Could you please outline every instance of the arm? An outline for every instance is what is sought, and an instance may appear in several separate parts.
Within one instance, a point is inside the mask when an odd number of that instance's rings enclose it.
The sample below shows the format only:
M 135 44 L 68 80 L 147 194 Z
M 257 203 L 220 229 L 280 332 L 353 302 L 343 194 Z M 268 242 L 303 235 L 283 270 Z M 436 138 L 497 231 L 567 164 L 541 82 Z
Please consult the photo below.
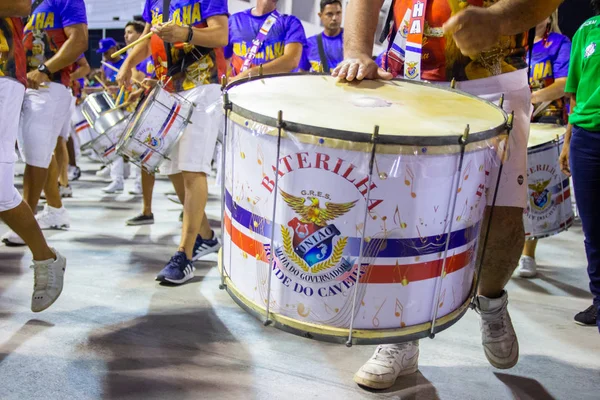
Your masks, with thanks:
M 85 57 L 81 57 L 76 63 L 78 65 L 78 69 L 74 72 L 71 75 L 71 81 L 75 81 L 79 79 L 83 78 L 89 74 L 91 70 L 90 66 L 86 58 Z
M 0 0 L 0 18 L 5 17 L 27 17 L 31 12 L 31 7 L 32 3 L 28 0 Z
M 116 79 L 119 86 L 125 85 L 129 87 L 132 73 L 132 69 L 145 59 L 151 55 L 150 39 L 148 39 L 136 45 L 130 52 L 121 67 Z M 151 29 L 151 24 L 147 23 L 146 24 L 143 34 L 144 35 L 149 33 Z
M 227 45 L 229 32 L 228 25 L 228 17 L 225 15 L 218 15 L 207 18 L 207 28 L 198 28 L 192 27 L 193 37 L 189 43 L 198 46 L 210 48 L 219 48 Z M 159 24 L 151 29 L 164 41 L 170 43 L 183 43 L 187 42 L 189 31 L 188 26 L 181 26 L 174 24 L 164 25 L 166 24 Z
M 86 24 L 75 24 L 64 28 L 67 39 L 55 55 L 44 63 L 52 74 L 72 65 L 76 62 L 80 55 L 86 51 L 88 47 L 88 30 Z M 28 86 L 33 89 L 38 89 L 43 82 L 49 82 L 49 77 L 44 73 L 34 69 L 27 74 Z
M 88 48 L 88 29 L 86 24 L 76 24 L 64 28 L 67 39 L 63 45 L 53 57 L 47 60 L 45 64 L 51 72 L 57 72 L 75 63 L 79 56 L 85 52 Z
M 353 0 L 348 4 L 347 11 L 344 34 L 344 54 L 345 60 L 338 65 L 332 73 L 332 76 L 341 79 L 345 79 L 349 81 L 367 79 L 392 79 L 392 74 L 385 71 L 377 66 L 372 57 L 374 38 L 377 26 L 379 16 L 379 12 L 383 4 L 384 0 Z
M 531 102 L 535 104 L 543 102 L 552 101 L 559 99 L 565 96 L 565 89 L 567 78 L 563 77 L 564 78 L 558 78 L 549 86 L 537 91 L 533 92 Z
M 444 25 L 444 32 L 451 34 L 463 54 L 472 57 L 476 57 L 483 51 L 488 50 L 498 44 L 501 36 L 509 36 L 525 32 L 546 18 L 561 4 L 563 0 L 501 0 L 488 8 L 474 7 L 467 8 L 450 18 Z
M 303 45 L 300 43 L 290 43 L 284 46 L 284 54 L 278 58 L 262 65 L 263 74 L 269 74 L 286 73 L 291 71 L 298 67 L 302 53 Z M 258 66 L 254 66 L 236 76 L 236 80 L 243 78 L 249 75 L 253 76 L 258 75 L 260 67 Z
M 559 157 L 559 164 L 562 171 L 565 175 L 570 176 L 570 143 L 572 135 L 572 126 L 569 122 L 565 135 L 563 147 L 561 153 Z M 576 105 L 576 94 L 571 92 L 570 97 L 570 110 L 572 113 Z

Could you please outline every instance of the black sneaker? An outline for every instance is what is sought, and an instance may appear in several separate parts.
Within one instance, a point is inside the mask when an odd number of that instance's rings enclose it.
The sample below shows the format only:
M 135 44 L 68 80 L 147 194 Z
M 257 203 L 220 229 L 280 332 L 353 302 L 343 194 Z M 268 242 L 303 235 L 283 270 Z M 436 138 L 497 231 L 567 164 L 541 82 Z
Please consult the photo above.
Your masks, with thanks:
M 198 235 L 194 246 L 193 255 L 192 261 L 196 261 L 201 258 L 209 254 L 218 252 L 218 250 L 222 247 L 219 241 L 212 231 L 212 239 L 207 240 Z
M 154 219 L 153 214 L 147 215 L 141 214 L 137 216 L 126 221 L 126 225 L 133 226 L 154 224 Z
M 170 260 L 156 278 L 156 280 L 164 283 L 183 284 L 194 277 L 194 268 L 184 252 L 177 252 Z
M 598 310 L 598 305 L 592 305 L 585 310 L 575 315 L 574 319 L 576 324 L 584 326 L 594 326 L 597 324 Z

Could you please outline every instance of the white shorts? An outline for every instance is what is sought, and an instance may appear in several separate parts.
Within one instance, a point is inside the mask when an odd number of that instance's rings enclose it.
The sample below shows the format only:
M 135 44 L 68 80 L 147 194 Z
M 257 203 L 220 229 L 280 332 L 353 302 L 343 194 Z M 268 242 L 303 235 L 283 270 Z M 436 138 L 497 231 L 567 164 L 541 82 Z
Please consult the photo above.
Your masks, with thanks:
M 64 85 L 52 82 L 47 84 L 49 88 L 42 88 L 38 90 L 26 89 L 21 116 L 21 123 L 18 141 L 23 160 L 29 165 L 41 168 L 48 168 L 59 136 L 64 126 L 66 120 L 70 120 L 69 110 L 72 96 L 70 92 Z
M 504 163 L 495 206 L 526 208 L 527 202 L 527 156 L 530 125 L 530 118 L 533 108 L 531 104 L 531 94 L 528 82 L 526 69 L 516 71 L 488 78 L 469 81 L 459 82 L 456 88 L 482 98 L 498 105 L 499 100 L 504 93 L 504 100 L 503 109 L 509 114 L 514 111 L 514 117 L 513 128 L 509 137 L 507 159 Z M 492 200 L 499 169 L 499 163 L 490 175 L 490 190 L 487 204 L 491 205 Z
M 192 123 L 187 126 L 181 138 L 169 156 L 170 160 L 166 160 L 160 167 L 160 173 L 166 175 L 173 175 L 183 171 L 190 172 L 199 172 L 210 174 L 213 157 L 218 135 L 218 121 L 206 111 L 208 107 L 218 101 L 221 94 L 220 85 L 210 84 L 201 86 L 188 91 L 177 93 L 196 104 L 191 120 Z
M 15 152 L 15 146 L 19 125 L 19 119 L 25 91 L 25 86 L 13 79 L 4 77 L 0 79 L 0 212 L 11 210 L 18 206 L 22 201 L 21 196 L 14 186 L 14 164 L 17 160 L 17 156 Z

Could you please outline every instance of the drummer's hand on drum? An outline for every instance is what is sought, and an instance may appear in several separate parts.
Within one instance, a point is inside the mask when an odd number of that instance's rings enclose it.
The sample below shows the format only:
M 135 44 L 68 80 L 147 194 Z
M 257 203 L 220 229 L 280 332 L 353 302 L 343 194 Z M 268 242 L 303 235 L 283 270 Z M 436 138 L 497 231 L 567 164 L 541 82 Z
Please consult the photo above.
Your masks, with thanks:
M 561 169 L 561 170 L 567 177 L 571 177 L 570 166 L 570 146 L 568 145 L 564 145 L 562 149 L 561 153 L 559 157 L 559 165 Z
M 132 75 L 132 71 L 130 67 L 126 66 L 127 63 L 124 63 L 120 69 L 116 77 L 116 80 L 119 87 L 124 86 L 129 87 L 131 83 Z
M 164 41 L 170 43 L 180 43 L 186 42 L 188 37 L 189 31 L 188 27 L 181 26 L 171 23 L 159 23 L 158 25 L 154 26 L 151 30 Z
M 451 17 L 443 26 L 444 33 L 452 35 L 458 47 L 464 55 L 472 57 L 478 56 L 483 51 L 488 50 L 497 45 L 500 39 L 500 24 L 494 9 L 478 7 L 469 7 Z
M 344 79 L 348 81 L 368 79 L 378 79 L 389 80 L 393 78 L 392 74 L 379 67 L 372 58 L 365 54 L 354 57 L 347 57 L 333 70 L 332 75 L 340 80 Z

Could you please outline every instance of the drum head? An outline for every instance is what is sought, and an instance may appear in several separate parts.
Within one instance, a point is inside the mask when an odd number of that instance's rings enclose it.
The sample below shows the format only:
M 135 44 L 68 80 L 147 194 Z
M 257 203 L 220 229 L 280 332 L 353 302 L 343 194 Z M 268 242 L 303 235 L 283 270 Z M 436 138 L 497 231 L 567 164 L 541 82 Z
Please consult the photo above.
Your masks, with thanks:
M 559 125 L 552 124 L 532 123 L 530 129 L 530 133 L 528 143 L 528 148 L 532 148 L 540 145 L 545 144 L 563 136 L 565 133 L 567 127 Z
M 282 111 L 286 130 L 354 141 L 368 141 L 376 125 L 380 126 L 381 143 L 410 144 L 416 145 L 457 144 L 456 138 L 464 133 L 467 123 L 470 127 L 470 143 L 496 136 L 505 131 L 507 116 L 501 109 L 486 101 L 456 90 L 443 88 L 432 84 L 399 80 L 389 81 L 337 82 L 335 78 L 324 75 L 294 75 L 265 76 L 235 83 L 227 89 L 234 112 L 248 119 L 275 127 L 278 111 Z

